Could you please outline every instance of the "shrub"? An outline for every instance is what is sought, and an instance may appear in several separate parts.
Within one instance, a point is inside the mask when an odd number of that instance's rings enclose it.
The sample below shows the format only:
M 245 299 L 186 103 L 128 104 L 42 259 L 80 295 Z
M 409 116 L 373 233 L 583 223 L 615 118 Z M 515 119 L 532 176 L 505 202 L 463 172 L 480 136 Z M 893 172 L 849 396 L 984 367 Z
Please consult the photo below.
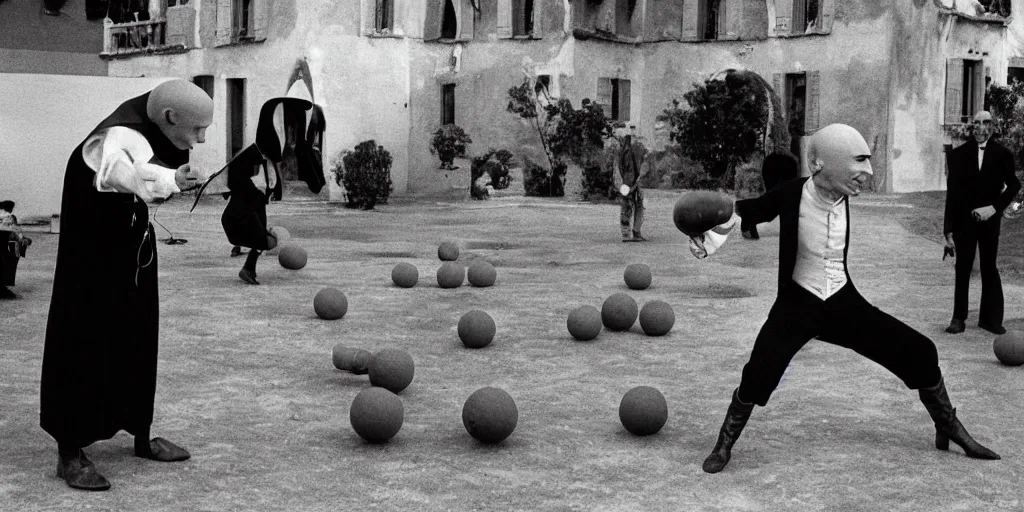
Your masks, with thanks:
M 784 147 L 787 131 L 782 125 L 777 98 L 768 84 L 756 72 L 727 70 L 723 78 L 708 78 L 701 84 L 694 84 L 694 88 L 683 96 L 689 108 L 681 108 L 678 99 L 658 117 L 659 121 L 666 121 L 671 126 L 670 139 L 681 148 L 683 155 L 700 164 L 704 170 L 692 176 L 683 176 L 673 179 L 682 182 L 687 182 L 699 188 L 735 188 L 735 171 L 738 166 L 774 147 Z M 772 127 L 771 137 L 767 137 L 769 123 Z
M 549 171 L 526 157 L 524 160 L 523 177 L 524 188 L 526 196 L 546 197 L 559 197 L 564 196 L 564 182 L 567 169 L 567 165 L 561 162 L 557 162 L 553 172 Z
M 488 185 L 495 189 L 504 189 L 509 186 L 513 178 L 509 173 L 513 156 L 511 152 L 504 149 L 498 150 L 491 148 L 486 153 L 471 158 L 471 196 L 477 199 L 483 199 L 489 194 L 486 188 Z
M 452 163 L 455 157 L 465 157 L 466 145 L 472 143 L 470 136 L 460 127 L 454 124 L 446 124 L 437 129 L 433 134 L 431 142 L 431 154 L 438 155 L 441 162 L 441 169 L 453 169 Z
M 352 208 L 373 209 L 376 204 L 385 204 L 393 189 L 393 185 L 390 175 L 392 160 L 391 154 L 373 140 L 367 140 L 357 145 L 354 150 L 346 150 L 341 153 L 340 163 L 337 159 L 332 167 L 337 183 L 345 188 L 346 206 Z
M 596 164 L 587 166 L 582 168 L 582 188 L 581 195 L 583 200 L 608 199 L 615 199 L 617 194 L 614 184 L 614 168 Z

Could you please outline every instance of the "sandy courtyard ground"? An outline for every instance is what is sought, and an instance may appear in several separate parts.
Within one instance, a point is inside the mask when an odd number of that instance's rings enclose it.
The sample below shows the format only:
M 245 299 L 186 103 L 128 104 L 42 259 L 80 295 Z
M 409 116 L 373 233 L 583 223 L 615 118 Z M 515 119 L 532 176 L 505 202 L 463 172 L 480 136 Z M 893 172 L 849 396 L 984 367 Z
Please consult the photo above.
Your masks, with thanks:
M 620 243 L 617 205 L 517 197 L 480 201 L 398 198 L 367 213 L 325 203 L 289 202 L 269 206 L 270 223 L 286 227 L 310 257 L 304 270 L 286 271 L 273 255 L 260 258 L 258 274 L 263 286 L 246 286 L 236 276 L 244 258 L 232 258 L 218 221 L 224 202 L 215 197 L 189 215 L 187 197 L 161 206 L 155 218 L 188 244 L 159 246 L 161 341 L 154 433 L 189 447 L 193 457 L 185 463 L 163 464 L 132 457 L 131 438 L 123 433 L 86 450 L 114 487 L 107 493 L 74 492 L 55 476 L 56 444 L 38 427 L 39 375 L 58 235 L 37 233 L 17 277 L 21 300 L 0 304 L 0 510 L 220 511 L 225 510 L 752 511 L 1024 511 L 1024 368 L 999 365 L 992 352 L 992 335 L 976 327 L 980 280 L 973 282 L 968 332 L 954 337 L 943 332 L 951 314 L 954 272 L 934 240 L 908 232 L 897 219 L 916 212 L 898 196 L 872 195 L 853 199 L 850 273 L 865 298 L 934 339 L 953 404 L 970 433 L 1003 456 L 1003 461 L 972 461 L 956 445 L 947 453 L 933 448 L 934 428 L 916 393 L 877 365 L 845 349 L 814 340 L 799 353 L 766 408 L 756 408 L 725 472 L 707 476 L 699 466 L 714 444 L 732 391 L 776 292 L 778 223 L 761 225 L 761 241 L 742 240 L 737 231 L 721 251 L 706 261 L 695 260 L 670 219 L 677 192 L 649 190 L 644 244 Z M 349 426 L 349 404 L 369 379 L 334 369 L 330 349 L 338 342 L 375 351 L 388 346 L 407 350 L 416 362 L 415 380 L 402 394 L 406 422 L 390 444 L 368 445 Z M 636 324 L 628 333 L 603 332 L 593 342 L 575 342 L 566 331 L 566 316 L 578 304 L 600 305 L 613 292 L 628 292 L 641 305 L 656 298 L 672 304 L 677 320 L 667 337 L 648 338 Z M 461 421 L 461 404 L 482 386 L 500 386 L 515 398 L 520 414 L 517 431 L 499 446 L 481 446 L 466 433 Z M 618 420 L 619 399 L 638 384 L 658 387 L 669 402 L 669 420 L 660 434 L 640 439 L 627 433 Z M 463 264 L 482 257 L 498 267 L 495 287 L 442 289 L 436 284 L 437 245 L 446 239 L 460 243 Z M 498 324 L 495 342 L 483 350 L 466 350 L 455 333 L 459 316 L 472 309 L 485 309 Z M 312 310 L 312 297 L 325 286 L 339 287 L 349 298 L 348 314 L 339 321 L 320 321 Z M 1004 275 L 1007 329 L 1024 329 L 1024 290 L 1018 277 Z M 651 265 L 654 285 L 643 291 L 630 291 L 623 282 L 623 268 L 634 261 Z M 390 270 L 402 260 L 419 267 L 420 284 L 405 290 L 390 283 Z

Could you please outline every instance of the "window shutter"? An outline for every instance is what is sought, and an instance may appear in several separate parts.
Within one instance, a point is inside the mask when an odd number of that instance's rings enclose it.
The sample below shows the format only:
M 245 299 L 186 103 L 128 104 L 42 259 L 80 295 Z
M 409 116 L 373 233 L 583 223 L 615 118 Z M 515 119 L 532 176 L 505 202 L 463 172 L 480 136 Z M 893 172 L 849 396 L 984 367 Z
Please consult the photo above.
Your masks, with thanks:
M 963 85 L 963 59 L 948 59 L 946 69 L 945 108 L 945 124 L 957 124 L 961 122 L 961 97 Z
M 533 0 L 533 29 L 532 38 L 543 38 L 543 34 L 544 8 L 545 0 Z
M 253 10 L 254 8 L 253 19 L 253 32 L 254 40 L 259 41 L 266 40 L 267 36 L 270 13 L 272 7 L 271 0 L 254 0 Z
M 972 89 L 973 95 L 972 101 L 973 107 L 972 115 L 983 109 L 985 92 L 986 88 L 985 81 L 985 73 L 983 61 L 978 60 L 974 67 L 973 85 Z
M 819 107 L 820 85 L 820 71 L 809 71 L 805 74 L 807 79 L 806 90 L 805 123 L 805 133 L 811 134 L 819 128 Z
M 511 0 L 497 0 L 497 22 L 496 26 L 497 36 L 500 38 L 512 38 L 512 9 Z
M 724 19 L 724 23 L 725 27 L 724 34 L 720 34 L 720 39 L 733 40 L 738 40 L 739 36 L 740 26 L 742 22 L 743 6 L 743 0 L 721 0 L 721 7 L 725 12 L 720 14 Z
M 682 27 L 682 40 L 698 40 L 699 3 L 706 0 L 683 0 Z
M 606 117 L 611 118 L 612 92 L 612 84 L 610 78 L 599 78 L 598 81 L 597 88 L 596 101 L 602 108 Z
M 215 45 L 220 46 L 231 44 L 233 37 L 233 29 L 234 25 L 233 20 L 234 16 L 232 0 L 216 0 L 217 16 L 217 23 Z
M 375 2 L 374 15 L 374 19 L 373 26 L 367 28 L 371 31 L 381 30 L 384 25 L 384 11 L 385 9 L 384 0 L 369 0 Z
M 805 34 L 807 29 L 808 21 L 806 18 L 806 0 L 792 0 L 793 5 L 791 23 L 791 29 L 790 33 L 795 34 Z
M 784 96 L 784 73 L 774 73 L 772 77 L 772 85 L 774 92 L 780 100 L 780 104 L 782 104 L 784 109 L 786 104 Z
M 469 0 L 460 0 L 462 4 L 460 9 L 461 13 L 461 17 L 459 27 L 459 39 L 464 40 L 472 40 L 474 36 L 475 18 L 476 11 L 471 1 Z
M 794 9 L 794 0 L 775 0 L 776 19 L 775 21 L 776 35 L 788 35 L 795 31 L 792 25 L 792 17 Z
M 824 33 L 831 33 L 833 21 L 834 7 L 835 0 L 821 0 L 820 8 L 821 10 L 821 22 L 819 32 Z
M 630 121 L 631 91 L 631 85 L 630 80 L 620 79 L 619 82 L 619 97 L 618 101 L 619 113 L 619 120 L 626 121 Z
M 441 39 L 441 30 L 444 2 L 446 0 L 427 0 L 425 16 L 424 17 L 424 28 L 423 37 L 424 41 L 431 41 Z

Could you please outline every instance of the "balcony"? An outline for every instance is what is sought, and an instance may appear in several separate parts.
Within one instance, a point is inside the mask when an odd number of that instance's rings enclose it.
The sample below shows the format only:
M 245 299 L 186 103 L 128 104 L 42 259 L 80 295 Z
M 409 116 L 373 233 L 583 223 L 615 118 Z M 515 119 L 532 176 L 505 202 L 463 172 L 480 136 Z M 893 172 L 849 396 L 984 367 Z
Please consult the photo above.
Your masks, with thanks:
M 104 47 L 100 57 L 109 58 L 129 57 L 134 55 L 178 53 L 187 51 L 195 46 L 195 9 L 190 5 L 180 5 L 167 8 L 163 16 L 148 20 L 120 23 L 115 23 L 107 17 L 104 22 Z

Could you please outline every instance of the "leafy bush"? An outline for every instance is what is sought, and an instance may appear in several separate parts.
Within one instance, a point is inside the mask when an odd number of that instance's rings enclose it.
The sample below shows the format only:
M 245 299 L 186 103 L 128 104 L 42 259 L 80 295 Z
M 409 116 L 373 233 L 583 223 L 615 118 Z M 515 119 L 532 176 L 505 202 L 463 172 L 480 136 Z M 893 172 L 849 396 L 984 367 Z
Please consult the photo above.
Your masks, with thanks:
M 471 158 L 471 196 L 477 199 L 484 199 L 488 194 L 486 187 L 490 186 L 495 189 L 504 189 L 509 186 L 513 178 L 509 173 L 513 157 L 510 151 L 503 149 L 498 150 L 491 148 L 486 153 Z
M 441 169 L 453 169 L 452 163 L 455 157 L 465 157 L 466 145 L 472 143 L 470 136 L 460 127 L 454 124 L 445 124 L 436 130 L 431 141 L 431 154 L 438 155 L 441 162 Z
M 582 168 L 582 189 L 581 194 L 583 200 L 604 199 L 615 199 L 617 195 L 614 184 L 614 168 L 610 168 L 602 165 L 591 165 Z
M 728 70 L 723 78 L 709 78 L 683 95 L 689 108 L 681 108 L 678 99 L 658 117 L 658 121 L 666 121 L 670 126 L 670 140 L 680 148 L 683 155 L 700 164 L 704 171 L 691 176 L 681 176 L 673 179 L 678 182 L 686 182 L 698 188 L 731 188 L 735 186 L 735 168 L 772 147 L 784 147 L 787 130 L 782 126 L 781 115 L 777 97 L 767 83 L 756 72 Z M 767 137 L 769 123 L 771 137 Z
M 373 140 L 367 140 L 357 145 L 354 150 L 346 150 L 341 153 L 340 161 L 336 159 L 332 167 L 337 183 L 345 188 L 346 206 L 352 208 L 373 209 L 376 204 L 385 204 L 393 189 L 393 185 L 390 175 L 392 160 L 391 154 Z
M 528 78 L 524 78 L 523 84 L 509 89 L 507 111 L 533 121 L 552 172 L 542 177 L 540 173 L 543 169 L 537 164 L 524 166 L 524 187 L 528 196 L 537 194 L 557 196 L 564 196 L 564 178 L 568 162 L 574 162 L 585 169 L 600 166 L 600 155 L 606 138 L 611 137 L 611 127 L 599 104 L 583 99 L 580 109 L 576 110 L 568 99 L 559 99 L 538 109 L 539 102 Z M 587 192 L 587 185 L 598 181 L 589 180 L 584 173 L 584 194 L 601 192 L 596 190 Z M 549 186 L 539 185 L 542 181 Z M 541 122 L 541 109 L 544 113 Z

